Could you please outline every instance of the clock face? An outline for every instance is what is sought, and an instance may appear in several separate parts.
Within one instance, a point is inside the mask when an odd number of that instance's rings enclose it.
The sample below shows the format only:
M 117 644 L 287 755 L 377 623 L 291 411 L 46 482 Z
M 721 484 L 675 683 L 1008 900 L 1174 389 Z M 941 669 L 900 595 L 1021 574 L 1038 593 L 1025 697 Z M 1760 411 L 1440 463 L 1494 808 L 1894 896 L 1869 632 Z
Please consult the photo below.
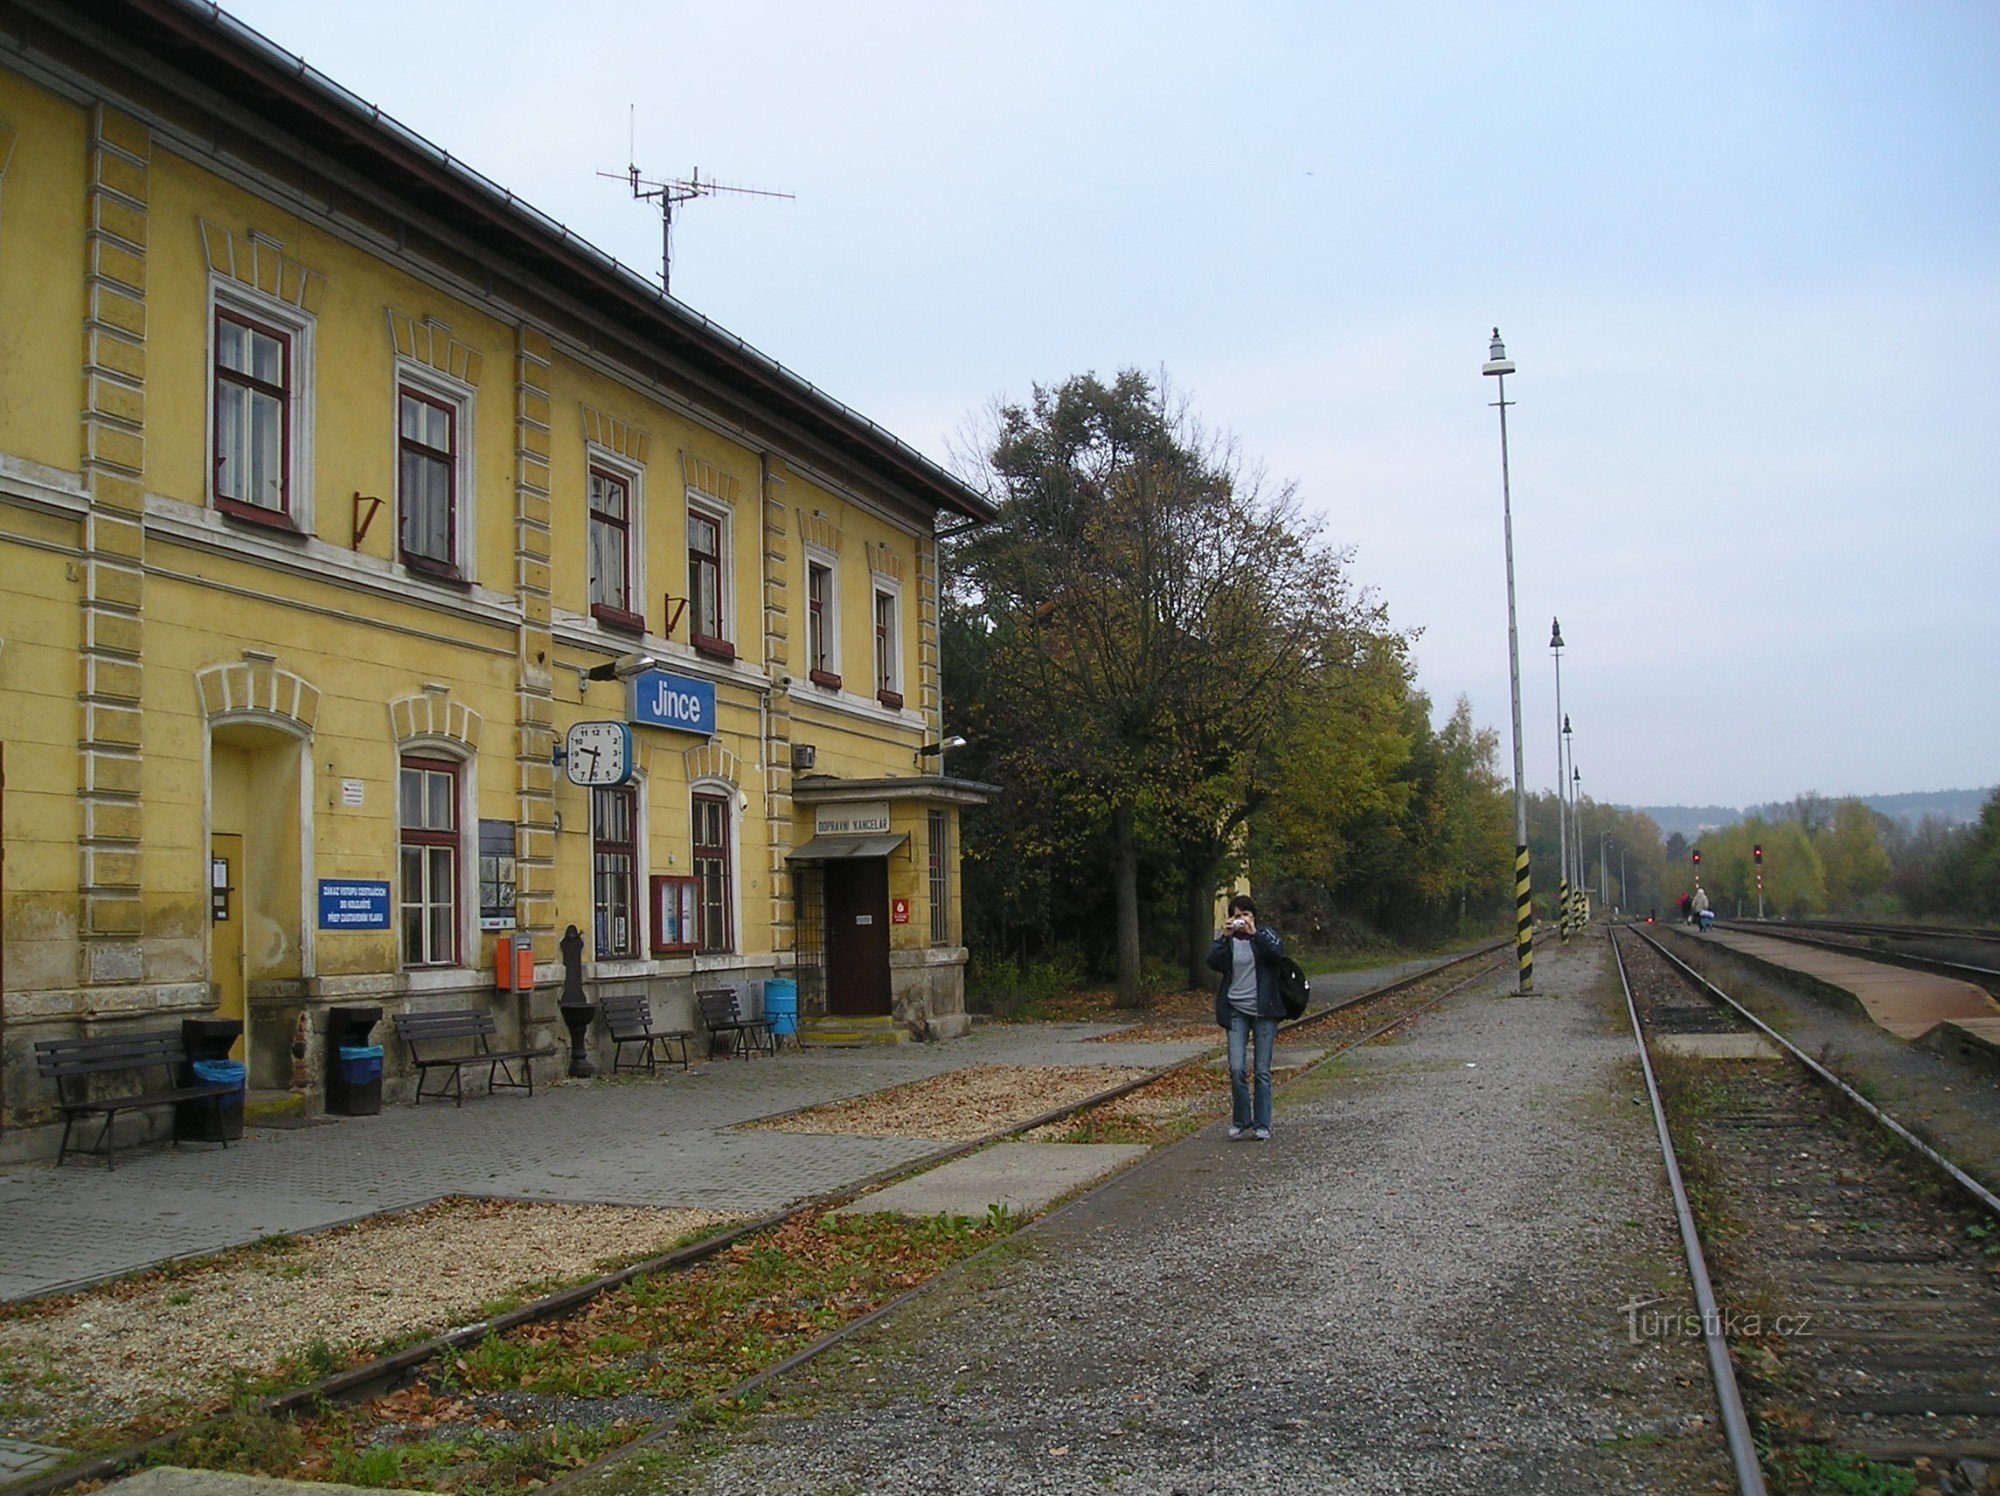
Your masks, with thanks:
M 569 728 L 565 741 L 567 778 L 575 784 L 590 786 L 623 784 L 631 777 L 631 737 L 629 725 L 619 722 L 599 721 L 578 723 Z

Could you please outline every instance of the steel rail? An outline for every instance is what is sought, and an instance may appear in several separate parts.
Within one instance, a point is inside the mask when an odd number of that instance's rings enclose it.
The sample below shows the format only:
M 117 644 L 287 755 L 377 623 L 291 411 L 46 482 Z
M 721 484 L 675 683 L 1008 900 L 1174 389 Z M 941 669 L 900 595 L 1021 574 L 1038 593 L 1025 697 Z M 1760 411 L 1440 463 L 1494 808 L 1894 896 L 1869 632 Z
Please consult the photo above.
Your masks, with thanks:
M 1723 1323 L 1687 1194 L 1624 960 L 1614 930 L 1606 931 L 1620 976 L 1673 1201 L 1676 1218 L 1702 1324 L 1704 1345 L 1712 1376 L 1727 1447 L 1742 1496 L 1765 1496 L 1766 1487 L 1752 1432 L 1722 1328 Z
M 1220 1046 L 1211 1045 L 1194 1055 L 1159 1066 L 1138 1077 L 975 1139 L 951 1144 L 686 1246 L 555 1292 L 494 1317 L 456 1328 L 404 1349 L 331 1374 L 306 1385 L 256 1401 L 15 1484 L 0 1484 L 0 1496 L 49 1496 L 86 1481 L 112 1479 L 151 1454 L 247 1413 L 283 1416 L 328 1400 L 354 1401 L 388 1387 L 426 1363 L 489 1336 L 564 1316 L 640 1276 L 690 1269 L 741 1241 L 810 1213 L 819 1213 L 871 1190 L 1122 1097 L 1188 1067 L 1211 1060 Z M 1511 943 L 1494 941 L 1361 993 L 1281 1027 L 1284 1032 L 1388 996 Z M 780 1371 L 804 1363 L 929 1285 L 920 1285 L 718 1396 L 719 1402 L 739 1397 Z M 1422 1006 L 1322 1057 L 1330 1058 L 1377 1037 L 1449 996 L 1479 975 L 1474 973 Z M 655 1440 L 661 1431 L 653 1430 L 619 1449 L 628 1451 Z M 807 1107 L 770 1115 L 788 1117 Z M 979 1260 L 991 1246 L 966 1261 Z
M 1664 945 L 1642 931 L 1634 931 L 1683 974 L 1686 979 L 1723 1004 L 1779 1047 L 1814 1075 L 1952 1179 L 1985 1210 L 2000 1218 L 2000 1196 L 1925 1142 L 1887 1112 L 1870 1101 L 1845 1080 L 1791 1042 L 1785 1036 L 1713 984 Z

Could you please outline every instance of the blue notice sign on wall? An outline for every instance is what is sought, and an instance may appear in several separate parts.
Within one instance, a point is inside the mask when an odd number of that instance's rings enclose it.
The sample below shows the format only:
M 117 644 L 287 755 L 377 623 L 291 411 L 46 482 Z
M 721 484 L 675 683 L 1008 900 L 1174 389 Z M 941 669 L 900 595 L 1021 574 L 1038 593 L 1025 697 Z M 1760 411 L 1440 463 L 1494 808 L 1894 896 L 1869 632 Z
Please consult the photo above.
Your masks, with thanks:
M 659 670 L 648 670 L 630 679 L 630 723 L 710 736 L 715 732 L 716 692 L 714 683 L 682 677 Z
M 323 880 L 319 881 L 319 928 L 327 930 L 357 931 L 390 929 L 390 887 L 387 881 Z

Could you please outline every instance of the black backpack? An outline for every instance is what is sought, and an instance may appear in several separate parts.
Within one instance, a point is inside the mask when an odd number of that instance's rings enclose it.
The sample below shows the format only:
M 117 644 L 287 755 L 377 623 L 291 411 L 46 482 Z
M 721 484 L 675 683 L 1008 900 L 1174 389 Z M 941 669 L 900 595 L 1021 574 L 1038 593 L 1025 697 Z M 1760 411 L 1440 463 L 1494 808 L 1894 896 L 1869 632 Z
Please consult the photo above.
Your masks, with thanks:
M 1280 957 L 1277 964 L 1278 988 L 1287 1019 L 1297 1019 L 1303 1015 L 1308 1005 L 1311 991 L 1309 978 L 1297 962 L 1288 957 Z

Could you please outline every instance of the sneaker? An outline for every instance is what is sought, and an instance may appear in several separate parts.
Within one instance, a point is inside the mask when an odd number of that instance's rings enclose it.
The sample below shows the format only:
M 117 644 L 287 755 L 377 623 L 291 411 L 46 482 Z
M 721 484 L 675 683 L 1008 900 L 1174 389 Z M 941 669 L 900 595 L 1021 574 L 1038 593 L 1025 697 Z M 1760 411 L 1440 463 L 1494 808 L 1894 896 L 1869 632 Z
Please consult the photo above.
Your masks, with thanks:
M 1229 1127 L 1227 1135 L 1229 1140 L 1241 1140 L 1246 1134 L 1247 1129 L 1233 1125 Z
M 1261 1142 L 1270 1140 L 1271 1132 L 1269 1128 L 1257 1128 L 1252 1134 L 1254 1140 Z

